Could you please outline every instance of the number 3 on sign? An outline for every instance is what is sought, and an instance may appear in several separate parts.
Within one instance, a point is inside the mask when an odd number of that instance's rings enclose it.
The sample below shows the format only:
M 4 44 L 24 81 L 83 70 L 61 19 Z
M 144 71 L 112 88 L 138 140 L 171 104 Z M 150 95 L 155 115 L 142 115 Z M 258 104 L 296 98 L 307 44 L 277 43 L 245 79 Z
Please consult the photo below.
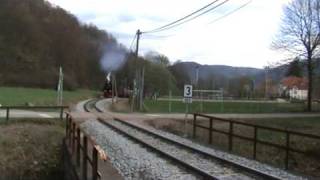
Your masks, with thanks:
M 192 96 L 192 85 L 184 85 L 184 97 L 191 98 Z

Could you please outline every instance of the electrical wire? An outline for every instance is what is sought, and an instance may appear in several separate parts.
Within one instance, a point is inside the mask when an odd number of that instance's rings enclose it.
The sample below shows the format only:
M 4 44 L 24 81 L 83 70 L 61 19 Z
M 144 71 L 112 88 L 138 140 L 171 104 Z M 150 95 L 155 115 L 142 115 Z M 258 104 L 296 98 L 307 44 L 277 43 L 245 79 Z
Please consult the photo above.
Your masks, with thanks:
M 211 24 L 224 18 L 232 14 L 241 9 L 250 4 L 253 0 L 251 0 L 245 3 L 239 7 L 222 16 L 218 18 L 213 20 L 214 21 L 209 22 L 209 24 Z
M 171 26 L 162 28 L 163 29 L 156 28 L 159 30 L 156 30 L 156 29 L 152 31 L 144 32 L 142 33 L 153 33 L 162 31 L 170 29 L 183 24 L 195 19 L 203 15 L 208 13 L 217 8 L 228 2 L 230 0 L 224 0 L 223 2 L 203 12 L 195 16 L 191 17 L 191 18 L 177 24 L 175 24 Z
M 181 21 L 196 14 L 197 13 L 205 9 L 210 6 L 219 1 L 220 0 L 216 0 L 212 2 L 193 12 L 177 20 L 172 22 L 160 27 L 156 28 L 155 29 L 143 32 L 144 33 L 152 33 L 153 31 L 157 31 L 161 29 L 165 28 Z
M 253 0 L 249 0 L 249 1 L 243 4 L 237 8 L 220 17 L 208 23 L 209 24 L 211 24 L 224 18 L 230 15 L 231 15 L 237 11 L 247 6 L 251 3 L 252 3 Z M 146 35 L 151 37 L 151 39 L 155 38 L 159 39 L 157 38 L 162 38 L 160 39 L 165 38 L 171 37 L 177 34 L 166 35 L 164 36 L 159 36 L 151 35 L 147 33 Z
M 132 51 L 132 48 L 135 41 L 137 37 L 137 34 L 135 34 L 131 43 L 129 50 Z
M 145 34 L 144 37 L 144 39 L 163 39 L 171 37 L 177 35 L 175 34 L 161 35 L 157 35 Z

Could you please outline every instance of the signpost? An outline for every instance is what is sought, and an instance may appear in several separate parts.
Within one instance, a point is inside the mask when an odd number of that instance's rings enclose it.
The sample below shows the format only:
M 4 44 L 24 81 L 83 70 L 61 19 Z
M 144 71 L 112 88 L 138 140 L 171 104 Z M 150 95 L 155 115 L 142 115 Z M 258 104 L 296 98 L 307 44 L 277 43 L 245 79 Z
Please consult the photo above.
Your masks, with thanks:
M 189 108 L 188 106 L 191 102 L 192 104 L 192 85 L 184 85 L 184 96 L 183 101 L 186 105 L 186 117 L 188 113 L 188 108 Z
M 189 111 L 189 104 L 193 103 L 192 102 L 192 85 L 184 85 L 184 96 L 183 101 L 186 105 L 185 121 L 185 131 L 184 135 L 186 138 L 187 134 L 187 118 Z
M 192 98 L 192 85 L 184 85 L 184 98 Z
M 59 72 L 59 78 L 57 88 L 57 105 L 61 105 L 60 106 L 62 105 L 63 97 L 63 73 L 62 68 L 60 65 Z

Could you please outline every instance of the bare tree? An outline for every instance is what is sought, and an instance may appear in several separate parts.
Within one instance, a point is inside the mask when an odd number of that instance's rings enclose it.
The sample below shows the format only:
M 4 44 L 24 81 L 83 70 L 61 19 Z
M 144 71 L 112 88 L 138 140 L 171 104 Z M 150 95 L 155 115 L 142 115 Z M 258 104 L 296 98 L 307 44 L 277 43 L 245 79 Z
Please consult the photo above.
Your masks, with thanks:
M 282 24 L 279 35 L 276 40 L 273 44 L 273 47 L 285 50 L 295 54 L 295 56 L 299 56 L 304 59 L 307 59 L 308 81 L 308 111 L 312 111 L 312 99 L 313 77 L 313 62 L 314 58 L 318 55 L 320 42 L 320 0 L 294 0 L 286 6 L 284 10 L 284 15 Z

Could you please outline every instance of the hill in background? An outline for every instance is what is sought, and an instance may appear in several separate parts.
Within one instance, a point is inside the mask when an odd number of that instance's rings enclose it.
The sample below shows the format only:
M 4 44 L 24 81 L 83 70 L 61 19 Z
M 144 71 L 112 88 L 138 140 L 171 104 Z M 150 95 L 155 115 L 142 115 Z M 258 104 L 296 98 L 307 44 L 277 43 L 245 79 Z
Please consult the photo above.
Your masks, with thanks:
M 62 66 L 64 70 L 64 78 L 65 88 L 70 89 L 74 89 L 79 87 L 90 88 L 100 88 L 105 76 L 99 61 L 103 55 L 106 46 L 112 46 L 121 51 L 125 50 L 116 40 L 116 39 L 106 32 L 98 29 L 97 27 L 80 23 L 76 17 L 59 7 L 54 6 L 43 0 L 1 0 L 0 9 L 0 86 L 19 86 L 49 88 L 56 88 L 59 67 Z

